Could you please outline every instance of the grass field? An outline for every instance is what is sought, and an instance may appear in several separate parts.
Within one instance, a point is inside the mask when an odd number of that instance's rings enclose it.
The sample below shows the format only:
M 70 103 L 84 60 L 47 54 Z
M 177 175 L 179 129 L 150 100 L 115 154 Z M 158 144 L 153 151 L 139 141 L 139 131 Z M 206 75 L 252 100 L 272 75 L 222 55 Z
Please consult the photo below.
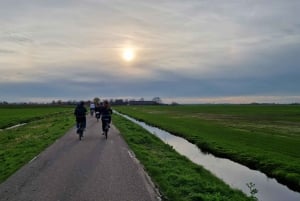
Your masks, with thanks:
M 186 158 L 180 155 L 176 152 L 170 146 L 163 143 L 162 141 L 139 126 L 117 115 L 114 115 L 113 122 L 117 127 L 126 141 L 144 166 L 154 182 L 159 188 L 163 196 L 163 200 L 178 201 L 225 201 L 240 200 L 238 201 L 255 200 L 249 197 L 248 197 L 238 190 L 233 190 L 226 184 L 201 167 L 194 164 Z
M 164 129 L 174 134 L 184 137 L 202 149 L 211 152 L 217 156 L 226 157 L 255 169 L 258 169 L 270 176 L 277 178 L 282 183 L 286 184 L 291 188 L 300 192 L 300 106 L 296 105 L 190 105 L 188 106 L 131 106 L 115 107 L 116 110 Z
M 0 108 L 0 129 L 6 128 L 20 123 L 25 123 L 42 118 L 43 118 L 48 115 L 50 116 L 54 114 L 68 112 L 73 111 L 73 107 L 67 106 L 56 106 L 36 105 L 1 105 Z
M 21 167 L 51 144 L 58 138 L 61 136 L 74 125 L 74 118 L 72 113 L 73 109 L 64 107 L 49 107 L 51 106 L 44 107 L 40 106 L 36 107 L 20 106 L 15 107 L 6 108 L 0 107 L 0 112 L 1 114 L 6 114 L 6 119 L 1 115 L 1 124 L 4 127 L 10 126 L 22 122 L 27 122 L 26 125 L 13 129 L 0 131 L 0 183 L 2 182 Z M 2 122 L 4 118 L 6 122 Z

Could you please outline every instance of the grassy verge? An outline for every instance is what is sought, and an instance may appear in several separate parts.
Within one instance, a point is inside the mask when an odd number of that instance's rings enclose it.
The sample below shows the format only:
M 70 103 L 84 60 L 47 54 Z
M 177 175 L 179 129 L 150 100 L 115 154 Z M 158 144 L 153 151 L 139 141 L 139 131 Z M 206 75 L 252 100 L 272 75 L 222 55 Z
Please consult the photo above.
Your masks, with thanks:
M 71 114 L 62 115 L 58 114 L 56 115 L 48 116 L 42 119 L 37 120 L 29 123 L 24 126 L 15 129 L 9 130 L 4 130 L 0 132 L 0 173 L 0 182 L 2 182 L 12 174 L 51 144 L 58 138 L 64 134 L 74 124 L 74 118 Z
M 114 109 L 146 122 L 166 130 L 172 133 L 183 137 L 195 144 L 203 150 L 209 151 L 218 156 L 225 157 L 233 160 L 252 168 L 260 170 L 268 175 L 277 179 L 296 191 L 300 191 L 300 159 L 299 155 L 300 151 L 300 106 L 275 106 L 224 105 L 215 105 L 205 106 L 180 106 L 172 107 L 168 106 L 134 107 L 118 107 Z
M 165 144 L 156 137 L 137 125 L 115 114 L 113 120 L 130 147 L 144 166 L 146 170 L 159 188 L 163 195 L 163 200 L 182 201 L 215 201 L 219 200 L 226 201 L 238 200 L 241 201 L 252 200 L 240 191 L 231 189 L 227 184 L 217 178 L 200 166 L 194 164 L 185 157 L 180 155 L 176 152 L 170 146 Z
M 48 105 L 50 106 L 42 105 L 1 105 L 0 108 L 0 129 L 6 128 L 20 123 L 27 123 L 31 121 L 43 118 L 48 115 L 49 116 L 60 113 L 70 112 L 74 110 L 74 107 L 70 106 L 54 106 Z

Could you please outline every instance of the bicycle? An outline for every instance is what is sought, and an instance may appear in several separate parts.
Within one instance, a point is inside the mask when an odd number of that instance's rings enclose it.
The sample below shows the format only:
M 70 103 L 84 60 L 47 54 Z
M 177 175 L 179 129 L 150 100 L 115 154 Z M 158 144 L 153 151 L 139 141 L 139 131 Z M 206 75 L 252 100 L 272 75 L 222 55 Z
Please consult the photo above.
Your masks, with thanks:
M 81 140 L 83 136 L 84 129 L 84 125 L 83 122 L 81 122 L 78 124 L 79 126 L 77 130 L 78 136 L 79 134 L 79 139 L 81 142 Z
M 94 109 L 90 109 L 90 115 L 93 116 L 94 114 L 95 109 L 94 111 Z
M 110 119 L 105 119 L 107 118 L 103 119 L 102 118 L 102 122 L 104 125 L 103 124 L 105 138 L 107 139 L 108 135 L 108 132 L 110 127 L 109 123 Z
M 100 118 L 100 112 L 96 111 L 98 112 L 95 112 L 95 114 L 97 121 L 98 122 Z

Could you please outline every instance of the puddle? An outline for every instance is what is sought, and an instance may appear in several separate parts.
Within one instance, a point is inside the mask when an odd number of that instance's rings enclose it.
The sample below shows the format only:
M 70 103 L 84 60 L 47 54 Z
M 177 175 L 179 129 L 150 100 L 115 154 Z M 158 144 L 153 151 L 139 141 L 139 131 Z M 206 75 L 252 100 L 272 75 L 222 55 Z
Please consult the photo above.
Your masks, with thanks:
M 185 156 L 195 163 L 204 167 L 233 188 L 239 189 L 248 195 L 250 195 L 250 191 L 246 184 L 250 182 L 254 183 L 255 187 L 258 191 L 256 197 L 261 201 L 281 201 L 285 200 L 292 201 L 300 201 L 300 193 L 291 190 L 287 187 L 279 183 L 274 179 L 268 177 L 263 173 L 259 172 L 261 171 L 252 170 L 247 167 L 227 159 L 215 157 L 214 155 L 210 154 L 204 153 L 195 145 L 189 142 L 183 138 L 173 135 L 161 129 L 148 125 L 144 122 L 138 121 L 126 115 L 121 114 L 116 111 L 114 112 L 120 115 L 133 122 L 139 125 L 151 133 L 155 135 L 161 139 L 161 140 L 170 145 L 179 153 Z

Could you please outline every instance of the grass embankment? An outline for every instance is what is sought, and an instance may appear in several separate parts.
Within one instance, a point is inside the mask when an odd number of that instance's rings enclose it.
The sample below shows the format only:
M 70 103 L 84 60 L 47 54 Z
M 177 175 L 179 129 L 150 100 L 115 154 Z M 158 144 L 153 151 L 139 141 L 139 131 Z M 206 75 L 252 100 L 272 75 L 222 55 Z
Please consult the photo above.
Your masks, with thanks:
M 23 123 L 27 123 L 31 121 L 43 118 L 48 115 L 50 115 L 49 116 L 54 114 L 67 112 L 73 110 L 70 106 L 54 106 L 48 105 L 50 106 L 44 105 L 4 105 L 0 106 L 0 129 L 2 129 L 18 124 Z
M 14 129 L 0 131 L 0 183 L 2 182 L 21 167 L 42 151 L 51 144 L 58 138 L 61 136 L 74 125 L 74 118 L 72 114 L 70 109 L 62 108 L 55 107 L 53 108 L 47 108 L 50 110 L 45 117 L 39 116 L 39 120 L 32 121 L 25 125 Z M 48 115 L 53 109 L 57 111 L 62 109 L 66 111 L 64 113 Z M 18 115 L 22 116 L 22 113 L 13 115 Z M 35 108 L 32 110 L 36 112 Z M 22 111 L 21 109 L 15 111 Z M 21 117 L 18 119 L 22 119 Z
M 116 107 L 117 110 L 138 119 L 166 130 L 179 136 L 182 136 L 202 149 L 211 152 L 217 156 L 226 157 L 255 169 L 258 169 L 270 176 L 274 177 L 294 190 L 300 191 L 300 159 L 299 155 L 300 151 L 300 106 L 294 105 L 199 105 L 197 106 L 138 106 Z
M 239 191 L 231 189 L 228 185 L 211 174 L 200 166 L 194 164 L 185 157 L 180 155 L 171 148 L 156 137 L 137 125 L 117 115 L 114 115 L 113 120 L 114 123 L 118 128 L 132 150 L 135 152 L 136 156 L 141 162 L 152 179 L 159 188 L 163 195 L 164 195 L 163 200 L 182 201 L 215 201 L 219 200 L 226 201 L 238 200 L 240 201 L 253 200 Z

